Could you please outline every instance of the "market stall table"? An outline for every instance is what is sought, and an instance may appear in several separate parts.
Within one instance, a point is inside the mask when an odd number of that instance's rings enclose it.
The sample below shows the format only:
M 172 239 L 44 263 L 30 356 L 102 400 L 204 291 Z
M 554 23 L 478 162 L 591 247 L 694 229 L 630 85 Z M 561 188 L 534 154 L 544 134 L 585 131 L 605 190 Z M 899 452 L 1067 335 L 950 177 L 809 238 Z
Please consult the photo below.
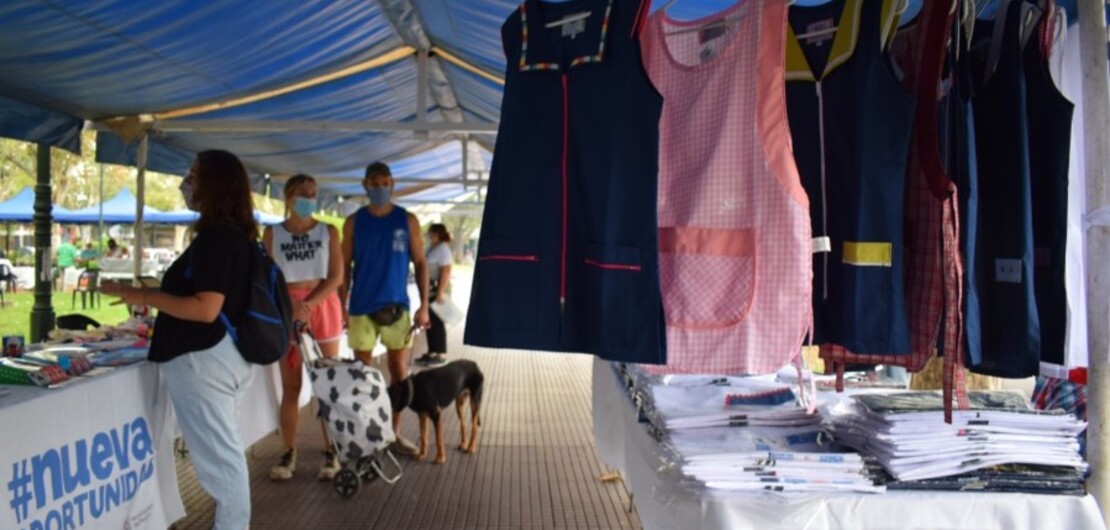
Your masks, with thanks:
M 27 386 L 0 386 L 0 475 L 4 490 L 0 511 L 0 529 L 38 530 L 54 528 L 165 528 L 185 514 L 179 494 L 173 454 L 174 420 L 168 398 L 155 365 L 141 362 L 97 376 L 78 378 L 61 388 L 49 389 Z
M 1040 495 L 1011 493 L 938 492 L 918 491 L 903 492 L 891 491 L 881 494 L 832 494 L 715 492 L 686 486 L 677 477 L 659 469 L 663 465 L 658 444 L 638 418 L 636 407 L 609 362 L 595 360 L 593 376 L 593 405 L 597 451 L 606 462 L 622 473 L 645 529 L 697 528 L 704 529 L 813 529 L 820 528 L 929 529 L 944 528 L 991 529 L 1044 528 L 1106 528 L 1093 496 Z
M 58 388 L 0 385 L 0 481 L 5 487 L 4 502 L 0 504 L 0 529 L 27 530 L 98 528 L 165 528 L 185 515 L 178 487 L 173 449 L 179 431 L 157 364 L 142 362 L 90 377 L 78 377 Z M 282 389 L 277 364 L 255 367 L 255 376 L 244 397 L 240 411 L 240 430 L 246 448 L 278 429 L 278 408 Z M 309 385 L 304 385 L 300 401 L 302 406 L 308 402 Z

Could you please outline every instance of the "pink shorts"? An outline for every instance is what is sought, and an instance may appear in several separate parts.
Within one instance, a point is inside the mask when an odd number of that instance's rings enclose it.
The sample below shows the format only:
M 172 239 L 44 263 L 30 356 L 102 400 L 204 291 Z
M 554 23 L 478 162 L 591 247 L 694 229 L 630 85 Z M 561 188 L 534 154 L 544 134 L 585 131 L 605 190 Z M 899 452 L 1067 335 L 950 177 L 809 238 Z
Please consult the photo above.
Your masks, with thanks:
M 333 292 L 313 308 L 312 313 L 307 323 L 310 330 L 318 343 L 334 342 L 340 339 L 343 332 L 342 311 L 340 301 L 337 293 Z M 302 289 L 290 288 L 289 292 L 291 300 L 294 304 L 307 298 L 312 293 L 313 289 Z

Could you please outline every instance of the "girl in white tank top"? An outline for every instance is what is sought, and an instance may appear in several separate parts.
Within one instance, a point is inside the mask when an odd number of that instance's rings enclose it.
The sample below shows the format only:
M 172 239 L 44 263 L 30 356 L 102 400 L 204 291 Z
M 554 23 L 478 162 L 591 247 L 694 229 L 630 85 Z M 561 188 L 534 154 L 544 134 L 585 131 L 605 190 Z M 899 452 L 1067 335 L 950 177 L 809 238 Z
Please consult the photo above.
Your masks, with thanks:
M 280 225 L 266 228 L 262 237 L 267 249 L 285 275 L 294 311 L 294 319 L 306 323 L 316 339 L 324 356 L 334 358 L 338 356 L 339 342 L 343 329 L 343 314 L 337 291 L 342 282 L 343 268 L 337 229 L 311 218 L 317 207 L 317 188 L 313 177 L 297 174 L 286 182 L 284 190 L 288 218 Z M 271 480 L 289 480 L 296 467 L 296 440 L 299 416 L 298 399 L 302 385 L 303 373 L 298 349 L 293 345 L 288 355 L 278 363 L 282 378 L 283 393 L 280 409 L 281 432 L 286 451 L 270 473 Z M 338 461 L 331 451 L 325 430 L 321 429 L 324 434 L 325 457 L 318 475 L 321 480 L 330 480 L 339 469 Z

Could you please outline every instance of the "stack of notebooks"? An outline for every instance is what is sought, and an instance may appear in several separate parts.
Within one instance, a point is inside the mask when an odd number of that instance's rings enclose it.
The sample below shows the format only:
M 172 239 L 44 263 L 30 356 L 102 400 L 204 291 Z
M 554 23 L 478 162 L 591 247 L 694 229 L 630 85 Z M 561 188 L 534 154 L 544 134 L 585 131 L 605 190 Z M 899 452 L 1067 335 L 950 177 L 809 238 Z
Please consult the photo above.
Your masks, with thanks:
M 882 493 L 886 488 L 875 483 L 862 457 L 855 453 L 804 452 L 793 451 L 733 451 L 721 453 L 688 456 L 681 468 L 684 474 L 701 482 L 708 488 L 722 490 L 747 490 Z
M 665 444 L 682 474 L 709 489 L 741 491 L 879 492 L 883 491 L 866 472 L 864 459 L 854 453 L 832 453 L 831 438 L 825 433 L 820 415 L 809 413 L 799 405 L 790 386 L 770 380 L 750 378 L 702 376 L 671 376 L 650 387 L 647 416 L 658 431 L 665 433 Z
M 1077 437 L 1086 427 L 1086 423 L 1062 411 L 1040 411 L 1032 409 L 1021 394 L 1005 391 L 969 392 L 970 409 L 955 410 L 952 424 L 944 424 L 942 398 L 940 392 L 913 392 L 856 395 L 854 411 L 835 417 L 834 425 L 837 441 L 875 458 L 889 477 L 888 488 L 896 489 L 970 490 L 1081 494 L 1083 477 L 1088 465 L 1080 455 Z

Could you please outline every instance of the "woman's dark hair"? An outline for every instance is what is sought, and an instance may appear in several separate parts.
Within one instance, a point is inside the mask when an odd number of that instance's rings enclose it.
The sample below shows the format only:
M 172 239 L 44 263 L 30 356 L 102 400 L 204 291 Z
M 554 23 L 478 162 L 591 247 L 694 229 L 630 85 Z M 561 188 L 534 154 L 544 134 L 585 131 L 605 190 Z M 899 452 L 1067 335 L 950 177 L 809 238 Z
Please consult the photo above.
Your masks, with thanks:
M 303 184 L 311 183 L 315 184 L 315 179 L 309 175 L 303 174 L 296 174 L 288 179 L 285 184 L 283 190 L 284 198 L 287 199 Z
M 435 234 L 440 241 L 446 243 L 451 243 L 451 236 L 448 230 L 444 224 L 438 223 L 430 225 L 428 232 Z
M 194 181 L 194 198 L 199 207 L 200 217 L 193 227 L 197 232 L 218 224 L 230 224 L 239 228 L 252 238 L 258 238 L 258 228 L 253 216 L 253 205 L 247 171 L 239 159 L 232 153 L 221 150 L 208 150 L 198 153 L 195 162 Z
M 107 245 L 109 249 L 114 249 L 118 247 L 118 243 L 113 238 L 109 238 L 108 241 Z

